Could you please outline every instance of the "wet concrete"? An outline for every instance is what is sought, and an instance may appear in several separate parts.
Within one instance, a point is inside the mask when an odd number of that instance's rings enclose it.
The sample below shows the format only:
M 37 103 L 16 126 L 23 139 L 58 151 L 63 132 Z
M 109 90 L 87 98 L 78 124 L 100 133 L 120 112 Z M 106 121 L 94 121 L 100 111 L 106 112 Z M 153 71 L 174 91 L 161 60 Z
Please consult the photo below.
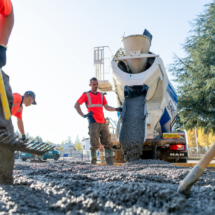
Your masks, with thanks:
M 184 214 L 215 214 L 215 172 L 206 169 L 205 173 L 195 185 L 189 198 L 177 193 L 177 189 L 180 182 L 188 173 L 192 169 L 172 165 L 163 161 L 141 160 L 127 163 L 122 166 L 95 166 L 90 164 L 65 162 L 35 164 L 27 163 L 16 164 L 14 172 L 14 186 L 0 186 L 0 214 L 100 214 L 112 214 L 116 215 L 121 214 Z
M 138 160 L 140 157 L 142 153 L 143 149 L 143 144 L 145 136 L 145 118 L 146 112 L 145 101 L 145 97 L 144 95 L 132 98 L 125 98 L 125 103 L 124 101 L 123 108 L 122 117 L 123 121 L 120 134 L 119 141 L 121 144 L 121 146 L 125 156 L 124 155 L 125 160 L 129 161 Z

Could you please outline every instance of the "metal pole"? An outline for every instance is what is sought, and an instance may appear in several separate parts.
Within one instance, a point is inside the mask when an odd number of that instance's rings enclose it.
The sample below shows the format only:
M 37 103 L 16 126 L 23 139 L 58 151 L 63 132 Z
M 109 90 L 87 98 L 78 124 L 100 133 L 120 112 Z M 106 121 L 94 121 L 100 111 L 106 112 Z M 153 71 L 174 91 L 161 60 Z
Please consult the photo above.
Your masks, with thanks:
M 103 81 L 104 79 L 104 47 L 103 49 Z
M 196 140 L 197 152 L 198 156 L 199 154 L 198 143 L 197 136 L 197 132 L 195 127 L 195 136 Z

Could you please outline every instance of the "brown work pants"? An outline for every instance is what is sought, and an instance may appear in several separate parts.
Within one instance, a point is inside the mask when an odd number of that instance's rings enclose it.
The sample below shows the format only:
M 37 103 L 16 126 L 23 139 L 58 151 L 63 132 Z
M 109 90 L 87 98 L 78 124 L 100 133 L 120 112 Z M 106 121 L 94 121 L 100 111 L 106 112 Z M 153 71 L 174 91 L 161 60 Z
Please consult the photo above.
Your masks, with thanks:
M 0 184 L 12 184 L 13 180 L 12 176 L 14 163 L 14 152 L 10 150 L 0 148 Z M 14 134 L 14 131 L 11 119 L 7 121 L 6 119 L 5 121 L 1 99 L 0 102 L 0 130 L 7 130 L 8 134 Z M 5 87 L 6 94 L 8 99 L 10 109 L 12 109 L 13 101 L 13 96 L 11 88 L 9 82 L 9 76 L 7 76 L 3 71 L 2 73 L 3 79 Z
M 96 123 L 91 123 L 89 124 L 90 140 L 91 147 L 90 150 L 92 151 L 96 151 L 100 146 L 100 142 L 101 140 L 101 143 L 104 147 L 106 149 L 112 149 L 111 135 L 107 124 L 105 123 L 98 123 L 94 122 Z M 99 140 L 100 137 L 100 141 Z

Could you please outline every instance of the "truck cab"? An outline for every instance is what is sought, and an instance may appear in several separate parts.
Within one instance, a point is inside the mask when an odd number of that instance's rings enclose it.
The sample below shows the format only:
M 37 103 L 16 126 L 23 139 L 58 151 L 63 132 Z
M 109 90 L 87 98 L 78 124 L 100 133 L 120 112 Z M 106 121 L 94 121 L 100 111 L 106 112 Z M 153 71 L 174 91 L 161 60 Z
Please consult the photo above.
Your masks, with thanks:
M 60 154 L 59 151 L 53 149 L 49 151 L 43 155 L 43 160 L 51 159 L 58 160 L 60 158 Z

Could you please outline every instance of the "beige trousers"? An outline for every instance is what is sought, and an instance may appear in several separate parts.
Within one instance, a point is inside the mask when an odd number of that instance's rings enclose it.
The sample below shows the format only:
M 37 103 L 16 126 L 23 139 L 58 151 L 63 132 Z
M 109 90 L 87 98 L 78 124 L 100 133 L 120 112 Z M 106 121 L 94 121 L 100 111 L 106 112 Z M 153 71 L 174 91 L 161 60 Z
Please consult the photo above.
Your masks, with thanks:
M 96 123 L 91 123 L 89 124 L 90 140 L 91 147 L 90 150 L 92 151 L 96 151 L 100 146 L 100 142 L 101 140 L 101 143 L 104 147 L 106 149 L 112 149 L 113 146 L 111 140 L 111 135 L 107 124 L 105 123 L 98 123 L 94 122 Z M 100 138 L 100 141 L 99 140 Z

